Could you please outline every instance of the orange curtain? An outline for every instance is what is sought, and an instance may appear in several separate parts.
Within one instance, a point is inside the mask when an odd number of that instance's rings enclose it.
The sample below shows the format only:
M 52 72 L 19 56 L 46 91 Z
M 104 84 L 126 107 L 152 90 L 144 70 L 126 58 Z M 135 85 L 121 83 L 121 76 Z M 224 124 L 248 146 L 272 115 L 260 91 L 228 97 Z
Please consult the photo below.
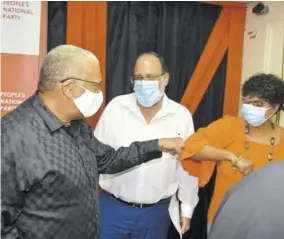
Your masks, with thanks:
M 202 99 L 219 65 L 223 58 L 225 53 L 228 46 L 229 36 L 229 30 L 230 10 L 226 9 L 223 9 L 218 18 L 200 58 L 182 98 L 181 103 L 189 109 L 191 113 L 194 113 Z
M 98 58 L 100 62 L 101 71 L 102 75 L 102 90 L 105 97 L 105 85 L 106 63 L 106 47 L 107 15 L 107 2 L 87 2 L 83 1 L 73 2 L 68 1 L 67 6 L 67 44 L 72 44 L 81 47 L 90 51 L 94 53 Z M 103 110 L 104 104 L 98 113 L 94 116 L 85 120 L 94 128 Z
M 223 6 L 222 11 L 209 38 L 197 65 L 182 98 L 181 103 L 189 109 L 194 114 L 206 91 L 218 67 L 222 60 L 227 49 L 228 53 L 225 92 L 224 99 L 223 114 L 226 114 L 234 116 L 238 116 L 240 90 L 241 84 L 242 63 L 243 53 L 243 42 L 246 13 L 246 8 L 244 3 L 222 2 L 203 2 L 205 3 L 221 5 Z
M 246 17 L 246 8 L 235 7 L 237 8 L 231 8 L 230 27 L 228 49 L 227 69 L 226 76 L 226 82 L 224 99 L 223 112 L 224 115 L 228 115 L 237 116 L 239 111 L 239 105 L 241 84 L 242 70 L 243 50 L 245 21 Z

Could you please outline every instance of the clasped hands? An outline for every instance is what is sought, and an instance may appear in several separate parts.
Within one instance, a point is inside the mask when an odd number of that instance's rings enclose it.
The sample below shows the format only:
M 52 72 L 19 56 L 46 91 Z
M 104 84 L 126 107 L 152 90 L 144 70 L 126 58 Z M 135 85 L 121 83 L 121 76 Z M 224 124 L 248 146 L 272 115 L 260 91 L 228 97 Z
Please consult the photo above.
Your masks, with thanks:
M 238 170 L 243 174 L 246 176 L 247 175 L 253 171 L 253 165 L 252 161 L 240 155 L 234 155 L 230 161 L 231 161 L 233 169 Z
M 158 144 L 159 144 L 159 148 L 161 152 L 165 152 L 170 154 L 174 156 L 175 155 L 179 155 L 184 147 L 184 142 L 181 138 L 177 137 L 175 138 L 169 138 L 159 139 Z

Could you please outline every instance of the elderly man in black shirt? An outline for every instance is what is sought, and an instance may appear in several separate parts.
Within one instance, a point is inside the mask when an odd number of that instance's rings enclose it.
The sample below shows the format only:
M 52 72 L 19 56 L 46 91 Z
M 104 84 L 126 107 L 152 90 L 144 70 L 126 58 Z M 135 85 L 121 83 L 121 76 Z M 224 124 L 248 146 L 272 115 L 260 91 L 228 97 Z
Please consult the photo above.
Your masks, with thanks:
M 161 157 L 161 150 L 174 154 L 179 153 L 183 143 L 179 138 L 154 140 L 143 142 L 134 142 L 127 148 L 121 148 L 116 151 L 112 148 L 98 141 L 93 135 L 90 126 L 83 121 L 82 117 L 88 117 L 96 113 L 103 100 L 100 89 L 101 81 L 99 62 L 93 54 L 83 49 L 69 45 L 62 45 L 49 52 L 44 60 L 40 75 L 38 90 L 35 94 L 16 109 L 2 118 L 1 127 L 2 132 L 1 139 L 2 154 L 1 159 L 2 174 L 1 205 L 2 238 L 37 239 L 94 239 L 98 238 L 99 217 L 98 212 L 98 177 L 100 173 L 108 174 L 117 173 L 153 159 Z

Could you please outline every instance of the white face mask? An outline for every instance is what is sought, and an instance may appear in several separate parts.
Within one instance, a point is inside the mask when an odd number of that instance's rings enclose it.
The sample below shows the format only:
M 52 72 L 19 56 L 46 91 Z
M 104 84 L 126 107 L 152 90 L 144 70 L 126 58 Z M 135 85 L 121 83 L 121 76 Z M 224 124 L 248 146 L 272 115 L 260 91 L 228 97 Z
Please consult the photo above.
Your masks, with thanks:
M 73 97 L 73 101 L 76 106 L 85 118 L 89 117 L 95 114 L 99 109 L 102 104 L 103 100 L 103 95 L 102 91 L 99 91 L 99 93 L 94 93 L 83 87 L 79 85 L 77 85 L 81 88 L 85 90 L 85 91 L 82 95 L 75 99 Z

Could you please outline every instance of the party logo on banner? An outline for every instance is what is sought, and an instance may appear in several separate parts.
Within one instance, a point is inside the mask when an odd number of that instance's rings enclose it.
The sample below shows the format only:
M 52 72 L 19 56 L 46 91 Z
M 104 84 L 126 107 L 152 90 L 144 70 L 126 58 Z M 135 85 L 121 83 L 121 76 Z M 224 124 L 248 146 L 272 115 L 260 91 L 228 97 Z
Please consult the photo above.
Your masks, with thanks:
M 41 10 L 41 2 L 23 1 L 2 1 L 1 4 L 1 116 L 14 109 L 28 97 L 32 95 L 36 88 L 38 80 L 39 48 L 40 46 L 40 32 Z

